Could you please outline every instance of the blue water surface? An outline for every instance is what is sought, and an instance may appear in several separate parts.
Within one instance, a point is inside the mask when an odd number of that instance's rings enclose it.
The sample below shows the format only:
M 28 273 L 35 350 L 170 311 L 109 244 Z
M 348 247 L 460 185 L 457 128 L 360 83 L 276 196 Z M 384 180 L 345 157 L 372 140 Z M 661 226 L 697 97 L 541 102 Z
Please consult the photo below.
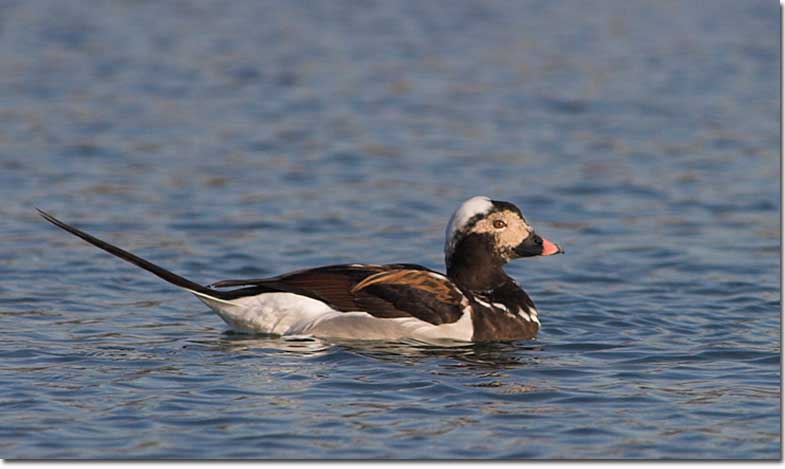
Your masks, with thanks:
M 0 407 L 0 458 L 779 458 L 781 450 L 778 4 L 771 1 L 267 1 L 262 2 L 56 1 L 0 2 Z M 317 265 L 348 262 L 417 262 L 442 271 L 442 235 L 449 215 L 463 199 L 479 194 L 517 203 L 542 235 L 565 246 L 568 255 L 518 261 L 508 267 L 536 301 L 544 327 L 536 341 L 451 347 L 255 337 L 228 334 L 223 323 L 195 298 L 48 225 L 34 213 L 37 206 L 199 282 L 270 275 Z

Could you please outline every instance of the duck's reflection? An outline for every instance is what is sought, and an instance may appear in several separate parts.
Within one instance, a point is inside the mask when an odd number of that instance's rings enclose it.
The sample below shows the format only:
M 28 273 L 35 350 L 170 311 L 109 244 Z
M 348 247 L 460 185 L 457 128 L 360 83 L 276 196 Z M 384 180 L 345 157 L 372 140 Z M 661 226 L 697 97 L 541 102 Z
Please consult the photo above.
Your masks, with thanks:
M 286 337 L 263 335 L 246 335 L 227 332 L 214 341 L 200 341 L 201 344 L 227 352 L 246 352 L 256 350 L 270 350 L 307 357 L 323 355 L 339 350 L 376 360 L 406 365 L 416 365 L 425 361 L 440 359 L 449 360 L 443 365 L 449 367 L 454 366 L 493 369 L 527 366 L 535 362 L 538 358 L 541 346 L 530 341 L 501 342 L 472 344 L 463 342 L 448 341 L 432 343 L 425 343 L 417 341 L 400 341 L 396 342 L 325 339 L 310 337 Z
M 469 367 L 487 369 L 493 369 L 526 366 L 536 360 L 536 354 L 532 353 L 540 350 L 539 346 L 534 345 L 528 341 L 503 342 L 476 344 L 457 343 L 449 344 L 427 344 L 415 342 L 348 344 L 342 346 L 350 347 L 353 352 L 366 357 L 384 361 L 400 362 L 402 357 L 412 364 L 416 364 L 422 361 L 437 359 L 455 360 L 444 363 L 445 367 L 459 366 L 463 368 Z
M 255 335 L 242 334 L 226 331 L 217 339 L 199 341 L 200 344 L 229 353 L 247 352 L 255 350 L 260 351 L 276 351 L 285 353 L 298 354 L 305 356 L 317 355 L 329 352 L 332 346 L 330 343 L 313 337 L 285 337 L 259 334 Z

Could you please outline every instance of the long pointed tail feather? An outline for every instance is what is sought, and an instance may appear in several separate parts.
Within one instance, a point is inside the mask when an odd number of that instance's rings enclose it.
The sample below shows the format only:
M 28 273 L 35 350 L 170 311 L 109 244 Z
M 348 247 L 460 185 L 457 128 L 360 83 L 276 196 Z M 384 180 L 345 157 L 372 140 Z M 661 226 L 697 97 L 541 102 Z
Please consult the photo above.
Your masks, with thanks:
M 44 219 L 58 227 L 111 254 L 150 272 L 162 279 L 177 286 L 199 294 L 215 298 L 223 298 L 222 293 L 196 283 L 150 262 L 118 247 L 106 242 L 61 221 L 42 210 L 36 209 Z

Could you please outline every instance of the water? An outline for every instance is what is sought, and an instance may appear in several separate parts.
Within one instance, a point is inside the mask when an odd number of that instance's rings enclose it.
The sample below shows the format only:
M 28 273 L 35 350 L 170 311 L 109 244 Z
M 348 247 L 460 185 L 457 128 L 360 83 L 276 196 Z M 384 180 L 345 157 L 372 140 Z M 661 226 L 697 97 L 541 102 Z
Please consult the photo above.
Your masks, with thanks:
M 778 458 L 780 454 L 780 360 L 778 96 L 778 13 L 775 1 L 599 2 L 579 8 L 568 2 L 34 2 L 10 1 L 0 4 L 0 330 L 0 457 L 11 458 Z M 33 211 L 36 206 L 198 281 L 261 275 L 338 262 L 417 262 L 441 270 L 442 233 L 450 213 L 463 200 L 478 193 L 517 203 L 541 234 L 565 246 L 568 255 L 518 261 L 508 267 L 537 303 L 544 328 L 536 341 L 443 348 L 410 344 L 332 343 L 227 334 L 220 320 L 192 297 L 45 224 Z

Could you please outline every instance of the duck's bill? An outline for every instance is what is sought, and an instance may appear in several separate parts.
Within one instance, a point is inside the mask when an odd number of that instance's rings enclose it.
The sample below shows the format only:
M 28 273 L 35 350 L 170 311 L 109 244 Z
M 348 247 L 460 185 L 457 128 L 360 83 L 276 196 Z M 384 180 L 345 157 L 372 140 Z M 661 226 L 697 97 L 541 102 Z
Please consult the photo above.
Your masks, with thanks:
M 544 256 L 548 256 L 565 252 L 559 245 L 541 237 L 535 233 L 531 233 L 522 243 L 517 246 L 514 250 L 518 257 Z
M 557 244 L 547 240 L 543 238 L 542 241 L 542 251 L 541 256 L 548 256 L 561 253 L 563 254 L 564 250 Z

